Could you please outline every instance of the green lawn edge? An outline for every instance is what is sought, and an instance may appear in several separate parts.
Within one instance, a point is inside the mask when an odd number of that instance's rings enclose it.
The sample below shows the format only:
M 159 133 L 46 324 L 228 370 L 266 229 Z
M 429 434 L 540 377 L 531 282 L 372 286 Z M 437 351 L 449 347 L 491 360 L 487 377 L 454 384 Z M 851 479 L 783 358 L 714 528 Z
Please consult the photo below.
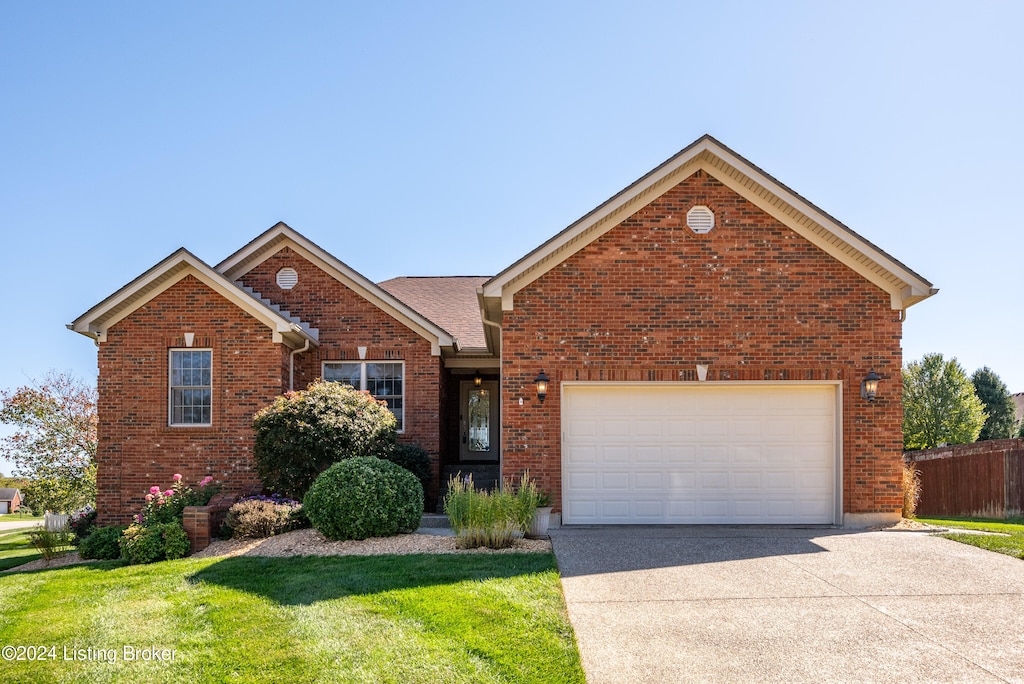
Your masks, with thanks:
M 552 553 L 264 558 L 252 557 L 185 559 L 135 567 L 112 562 L 0 575 L 0 644 L 53 648 L 42 659 L 4 662 L 5 672 L 12 681 L 108 682 L 157 681 L 358 682 L 585 682 Z M 126 658 L 124 648 L 150 650 L 151 660 Z M 173 656 L 152 659 L 159 652 Z

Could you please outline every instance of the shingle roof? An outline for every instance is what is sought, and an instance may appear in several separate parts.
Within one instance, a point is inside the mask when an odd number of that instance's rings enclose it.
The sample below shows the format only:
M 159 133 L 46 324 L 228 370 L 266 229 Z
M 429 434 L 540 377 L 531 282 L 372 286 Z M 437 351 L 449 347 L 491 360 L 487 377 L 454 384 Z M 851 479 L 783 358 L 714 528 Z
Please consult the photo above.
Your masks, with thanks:
M 19 490 L 15 488 L 0 488 L 0 501 L 12 501 L 16 493 L 19 493 Z
M 445 276 L 441 277 L 398 277 L 378 283 L 381 288 L 445 330 L 458 340 L 459 347 L 481 349 L 486 347 L 486 343 L 476 289 L 488 280 L 490 276 Z

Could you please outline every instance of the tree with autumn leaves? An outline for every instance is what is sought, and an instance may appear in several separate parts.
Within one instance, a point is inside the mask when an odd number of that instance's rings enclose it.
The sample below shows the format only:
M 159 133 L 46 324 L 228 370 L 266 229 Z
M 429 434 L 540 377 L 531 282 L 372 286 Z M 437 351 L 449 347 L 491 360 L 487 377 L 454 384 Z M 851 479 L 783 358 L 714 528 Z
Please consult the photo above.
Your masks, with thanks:
M 0 439 L 0 455 L 16 465 L 15 475 L 30 480 L 24 492 L 32 507 L 38 511 L 70 512 L 96 500 L 97 396 L 95 388 L 69 374 L 50 371 L 42 379 L 16 389 L 0 391 L 0 423 L 14 427 L 14 433 Z

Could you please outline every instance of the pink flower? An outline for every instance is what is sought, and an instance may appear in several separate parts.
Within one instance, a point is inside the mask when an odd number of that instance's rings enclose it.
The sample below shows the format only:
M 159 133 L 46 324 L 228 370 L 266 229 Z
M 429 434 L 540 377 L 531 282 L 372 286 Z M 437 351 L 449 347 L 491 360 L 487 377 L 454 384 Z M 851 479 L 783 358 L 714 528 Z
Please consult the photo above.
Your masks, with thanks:
M 158 499 L 156 503 L 158 504 L 156 505 L 162 505 L 166 502 L 165 501 L 164 499 Z
M 159 494 L 160 490 L 158 486 L 152 486 L 149 490 L 151 494 Z
M 146 498 L 147 501 L 152 501 L 153 497 L 153 494 L 147 494 L 145 498 Z
M 169 489 L 163 493 L 163 496 L 168 497 L 172 497 L 175 493 L 173 490 Z
M 180 481 L 182 479 L 182 475 L 180 474 L 174 474 L 172 479 L 176 482 Z
M 201 480 L 200 485 L 204 487 L 208 485 L 213 481 L 213 477 L 211 476 L 207 476 Z

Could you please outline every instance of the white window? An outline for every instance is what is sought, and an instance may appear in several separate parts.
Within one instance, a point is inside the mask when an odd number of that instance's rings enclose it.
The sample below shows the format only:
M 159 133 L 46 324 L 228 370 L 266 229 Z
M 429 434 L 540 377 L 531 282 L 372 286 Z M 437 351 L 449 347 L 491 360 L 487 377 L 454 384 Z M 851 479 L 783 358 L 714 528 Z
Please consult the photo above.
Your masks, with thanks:
M 169 361 L 169 424 L 173 426 L 209 426 L 212 422 L 212 349 L 171 349 Z
M 399 432 L 404 431 L 404 362 L 377 362 L 324 362 L 322 376 L 324 380 L 344 383 L 356 389 L 368 391 L 374 398 L 387 402 L 387 406 L 396 417 Z

